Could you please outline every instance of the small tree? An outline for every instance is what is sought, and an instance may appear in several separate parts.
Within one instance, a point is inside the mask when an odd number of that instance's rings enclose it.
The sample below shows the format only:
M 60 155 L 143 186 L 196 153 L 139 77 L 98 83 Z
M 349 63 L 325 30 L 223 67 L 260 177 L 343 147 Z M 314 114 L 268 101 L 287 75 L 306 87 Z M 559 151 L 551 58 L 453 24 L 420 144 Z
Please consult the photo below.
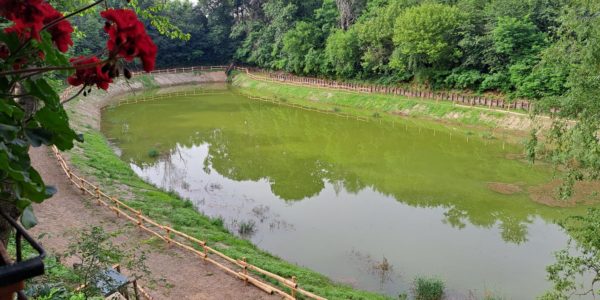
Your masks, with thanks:
M 396 20 L 394 30 L 393 41 L 396 46 L 390 65 L 399 70 L 417 71 L 422 68 L 429 68 L 456 62 L 462 55 L 457 46 L 460 38 L 459 31 L 463 16 L 456 7 L 444 4 L 427 2 L 417 6 L 411 7 L 403 11 Z
M 64 256 L 77 258 L 77 263 L 74 264 L 74 271 L 79 281 L 79 285 L 83 287 L 83 292 L 88 296 L 98 295 L 99 291 L 97 283 L 101 282 L 107 285 L 111 290 L 118 287 L 109 285 L 114 284 L 105 272 L 115 264 L 123 265 L 130 272 L 129 277 L 136 280 L 149 273 L 145 263 L 146 257 L 144 252 L 137 253 L 135 249 L 131 250 L 127 250 L 112 243 L 110 239 L 118 234 L 116 233 L 107 233 L 100 227 L 92 227 L 83 231 L 75 238 L 71 242 Z

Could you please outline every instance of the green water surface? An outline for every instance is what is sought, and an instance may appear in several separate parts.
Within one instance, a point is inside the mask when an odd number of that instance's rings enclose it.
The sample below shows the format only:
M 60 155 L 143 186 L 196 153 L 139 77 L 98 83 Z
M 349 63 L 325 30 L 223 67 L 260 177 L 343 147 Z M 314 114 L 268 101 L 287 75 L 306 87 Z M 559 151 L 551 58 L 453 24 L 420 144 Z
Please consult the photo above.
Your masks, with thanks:
M 545 266 L 553 262 L 552 252 L 564 247 L 568 238 L 553 221 L 582 210 L 550 208 L 531 201 L 528 189 L 552 180 L 552 171 L 544 165 L 531 165 L 518 158 L 521 150 L 517 145 L 503 145 L 502 141 L 466 135 L 456 128 L 399 117 L 394 123 L 364 122 L 275 105 L 245 98 L 223 87 L 207 95 L 169 96 L 153 101 L 107 108 L 103 115 L 103 131 L 118 148 L 122 157 L 138 174 L 152 183 L 191 199 L 201 211 L 210 216 L 222 216 L 232 232 L 238 232 L 241 223 L 254 223 L 254 230 L 244 235 L 261 248 L 292 262 L 309 267 L 341 282 L 394 296 L 409 290 L 413 278 L 419 275 L 438 276 L 446 281 L 449 293 L 458 299 L 470 294 L 479 295 L 489 292 L 512 299 L 533 299 L 549 286 L 545 279 Z M 521 191 L 508 195 L 490 189 L 491 182 L 518 186 Z M 380 266 L 385 259 L 390 267 L 384 270 Z

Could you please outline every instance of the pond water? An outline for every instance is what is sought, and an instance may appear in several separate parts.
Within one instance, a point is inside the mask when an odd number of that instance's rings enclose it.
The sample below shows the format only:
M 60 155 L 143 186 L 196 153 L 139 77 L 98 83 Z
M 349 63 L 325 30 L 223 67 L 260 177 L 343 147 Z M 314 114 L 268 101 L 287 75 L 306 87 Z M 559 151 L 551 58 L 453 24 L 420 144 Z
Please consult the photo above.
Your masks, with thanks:
M 442 125 L 400 118 L 393 123 L 364 122 L 255 101 L 223 88 L 205 95 L 167 96 L 160 100 L 108 108 L 103 113 L 103 130 L 135 172 L 150 182 L 192 200 L 200 211 L 212 217 L 222 217 L 231 231 L 237 234 L 242 223 L 254 223 L 254 228 L 243 235 L 259 247 L 293 263 L 308 267 L 340 282 L 393 296 L 408 291 L 415 276 L 434 276 L 445 280 L 450 294 L 459 298 L 491 292 L 509 299 L 533 299 L 550 286 L 545 279 L 545 267 L 554 261 L 552 252 L 565 247 L 568 238 L 553 221 L 574 210 L 552 208 L 534 203 L 528 193 L 529 188 L 549 181 L 552 177 L 551 169 L 543 166 L 532 166 L 518 159 L 519 147 L 502 145 L 502 141 L 466 135 Z

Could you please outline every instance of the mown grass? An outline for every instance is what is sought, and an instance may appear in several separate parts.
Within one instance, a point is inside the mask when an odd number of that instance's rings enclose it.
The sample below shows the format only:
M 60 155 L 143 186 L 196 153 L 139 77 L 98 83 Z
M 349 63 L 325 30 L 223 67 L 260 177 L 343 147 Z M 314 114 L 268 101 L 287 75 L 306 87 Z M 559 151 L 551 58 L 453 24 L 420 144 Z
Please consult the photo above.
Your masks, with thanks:
M 307 105 L 321 109 L 334 109 L 351 114 L 368 117 L 379 116 L 384 118 L 397 117 L 393 115 L 399 114 L 417 117 L 426 117 L 450 120 L 464 124 L 491 127 L 496 126 L 494 119 L 502 117 L 505 113 L 489 110 L 474 109 L 456 105 L 448 101 L 440 101 L 412 98 L 394 95 L 356 93 L 326 89 L 321 89 L 273 83 L 268 83 L 252 79 L 245 74 L 237 73 L 232 80 L 233 86 L 239 88 L 238 92 L 247 95 L 268 97 L 288 101 L 292 103 Z
M 222 219 L 212 219 L 199 213 L 190 202 L 179 198 L 175 194 L 166 192 L 145 182 L 132 171 L 128 164 L 123 161 L 115 154 L 106 140 L 100 132 L 88 128 L 84 134 L 85 142 L 79 145 L 82 151 L 71 151 L 71 162 L 86 176 L 94 176 L 102 188 L 113 187 L 112 193 L 116 196 L 129 193 L 133 196 L 126 202 L 136 209 L 140 209 L 144 214 L 159 222 L 171 225 L 176 229 L 208 242 L 212 246 L 232 257 L 237 258 L 246 257 L 249 262 L 258 266 L 287 278 L 294 276 L 298 278 L 300 286 L 307 290 L 331 299 L 389 299 L 385 296 L 365 291 L 356 290 L 349 286 L 334 283 L 326 277 L 308 269 L 292 264 L 259 249 L 248 241 L 237 237 L 230 233 L 224 228 Z

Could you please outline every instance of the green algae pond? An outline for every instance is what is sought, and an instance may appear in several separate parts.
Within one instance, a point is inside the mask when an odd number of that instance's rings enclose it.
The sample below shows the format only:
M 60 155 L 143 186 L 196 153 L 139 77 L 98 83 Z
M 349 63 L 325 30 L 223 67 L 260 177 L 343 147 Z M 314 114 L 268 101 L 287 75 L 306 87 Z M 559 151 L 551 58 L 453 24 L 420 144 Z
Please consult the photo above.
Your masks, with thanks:
M 416 276 L 436 277 L 445 281 L 448 295 L 457 299 L 490 295 L 513 299 L 534 299 L 548 288 L 545 267 L 554 261 L 553 252 L 566 247 L 568 236 L 554 222 L 568 215 L 583 212 L 585 208 L 553 208 L 532 201 L 531 191 L 553 179 L 553 169 L 542 164 L 531 165 L 521 158 L 521 146 L 507 144 L 500 139 L 486 138 L 446 125 L 400 117 L 392 123 L 373 120 L 367 122 L 252 100 L 224 86 L 190 93 L 186 96 L 165 94 L 153 101 L 107 107 L 102 114 L 102 130 L 123 160 L 141 177 L 151 183 L 191 200 L 200 212 L 212 217 L 221 217 L 231 232 L 250 240 L 259 247 L 290 262 L 310 268 L 340 282 L 393 297 L 409 291 Z

